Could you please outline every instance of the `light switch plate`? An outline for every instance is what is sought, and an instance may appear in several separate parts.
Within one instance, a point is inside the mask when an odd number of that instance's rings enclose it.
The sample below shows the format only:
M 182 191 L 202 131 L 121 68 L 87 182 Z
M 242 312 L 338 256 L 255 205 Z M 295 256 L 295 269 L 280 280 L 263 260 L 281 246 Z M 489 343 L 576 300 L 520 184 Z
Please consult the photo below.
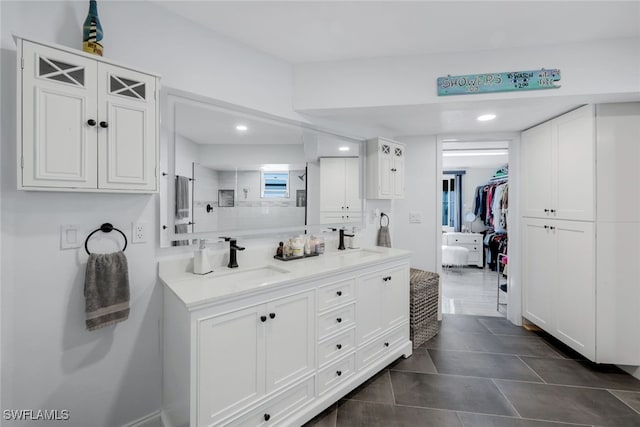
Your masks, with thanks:
M 409 214 L 409 222 L 412 223 L 422 223 L 422 213 L 418 211 L 411 211 Z
M 62 225 L 60 231 L 60 246 L 62 250 L 69 249 L 73 249 L 81 247 L 83 242 L 79 234 L 79 229 L 77 225 Z

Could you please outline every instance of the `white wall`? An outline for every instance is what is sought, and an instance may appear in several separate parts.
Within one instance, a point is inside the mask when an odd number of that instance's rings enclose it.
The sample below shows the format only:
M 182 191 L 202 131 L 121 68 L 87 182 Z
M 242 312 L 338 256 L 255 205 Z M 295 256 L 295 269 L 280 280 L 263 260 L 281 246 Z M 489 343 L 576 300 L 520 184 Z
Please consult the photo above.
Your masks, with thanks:
M 2 408 L 70 409 L 71 420 L 64 425 L 84 427 L 110 427 L 119 426 L 158 410 L 161 404 L 160 322 L 162 309 L 160 287 L 157 283 L 158 231 L 158 196 L 139 195 L 85 194 L 22 192 L 16 191 L 15 102 L 15 48 L 10 32 L 78 48 L 81 44 L 81 26 L 87 11 L 87 3 L 70 1 L 22 2 L 1 1 L 2 122 L 1 145 L 2 255 L 1 271 L 2 291 Z M 162 73 L 163 84 L 290 118 L 300 118 L 291 110 L 291 67 L 285 63 L 218 36 L 170 13 L 151 2 L 99 2 L 99 11 L 105 34 L 105 56 L 117 61 Z M 127 249 L 131 287 L 131 316 L 125 323 L 92 332 L 85 331 L 82 289 L 86 255 L 82 250 L 59 250 L 59 229 L 61 224 L 77 224 L 83 237 L 107 220 L 131 235 L 131 222 L 142 221 L 150 224 L 147 244 L 130 245 Z M 119 242 L 104 238 L 94 240 L 95 249 L 113 250 Z
M 441 244 L 440 227 L 433 227 L 437 224 L 437 214 L 441 207 L 437 202 L 441 187 L 437 166 L 439 154 L 435 136 L 419 136 L 415 137 L 400 137 L 395 140 L 406 143 L 405 172 L 405 199 L 394 200 L 392 221 L 395 225 L 393 231 L 395 235 L 394 247 L 412 250 L 411 267 L 435 272 L 439 271 L 438 257 L 437 253 Z M 412 210 L 422 214 L 422 223 L 409 223 L 409 214 Z
M 535 69 L 540 67 L 559 68 L 562 73 L 561 90 L 527 93 L 522 92 L 474 95 L 474 101 L 598 94 L 637 94 L 640 83 L 640 54 L 640 38 L 599 41 L 566 45 L 488 50 L 415 56 L 392 57 L 298 64 L 294 68 L 294 107 L 299 111 L 316 109 L 428 104 L 451 102 L 450 97 L 438 97 L 435 88 L 436 77 L 461 74 Z M 616 64 L 616 78 L 610 78 L 612 64 Z

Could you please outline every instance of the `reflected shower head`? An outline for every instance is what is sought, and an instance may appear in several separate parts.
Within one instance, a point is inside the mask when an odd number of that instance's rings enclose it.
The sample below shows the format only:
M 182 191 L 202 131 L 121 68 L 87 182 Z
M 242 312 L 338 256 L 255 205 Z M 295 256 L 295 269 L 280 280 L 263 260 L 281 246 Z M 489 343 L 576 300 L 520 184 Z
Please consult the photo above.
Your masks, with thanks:
M 302 181 L 304 181 L 304 179 L 306 175 L 306 170 L 303 174 L 298 176 L 298 178 Z

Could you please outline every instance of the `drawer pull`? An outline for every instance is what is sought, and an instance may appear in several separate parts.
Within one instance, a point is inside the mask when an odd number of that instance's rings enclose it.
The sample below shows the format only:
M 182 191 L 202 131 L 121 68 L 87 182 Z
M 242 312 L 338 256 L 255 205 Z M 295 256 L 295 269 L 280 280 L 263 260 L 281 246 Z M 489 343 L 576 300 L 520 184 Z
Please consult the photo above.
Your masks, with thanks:
M 342 318 L 339 317 L 336 319 L 337 323 L 341 323 L 342 322 Z
M 548 211 L 550 210 L 545 208 L 544 211 L 546 213 L 550 212 Z
M 387 277 L 383 277 L 383 281 L 388 281 L 392 279 L 392 277 L 390 276 L 385 276 Z
M 263 315 L 260 317 L 260 319 L 263 323 L 264 322 L 267 320 L 267 316 Z
M 99 124 L 101 128 L 108 128 L 108 123 L 105 121 L 101 121 Z
M 95 126 L 97 122 L 93 119 L 89 119 L 87 122 L 88 125 L 91 126 Z
M 552 213 L 556 213 L 556 210 L 555 209 L 551 209 L 550 212 Z
M 552 226 L 548 227 L 551 229 L 549 230 L 555 230 L 556 227 Z
M 389 343 L 387 342 L 385 342 L 384 345 L 384 347 L 389 347 Z
M 336 371 L 337 376 L 341 376 L 342 375 L 342 371 L 338 370 L 339 371 Z
M 548 225 L 544 225 L 544 228 L 547 229 L 550 227 Z
M 338 291 L 336 292 L 337 296 L 342 296 L 342 291 Z
M 265 421 L 269 421 L 271 417 L 271 415 L 267 413 L 264 414 L 264 419 Z
M 272 312 L 272 313 L 269 314 L 269 316 L 272 320 L 273 319 L 276 317 L 276 314 Z
M 337 344 L 336 346 L 339 351 L 342 347 L 342 345 L 341 344 Z

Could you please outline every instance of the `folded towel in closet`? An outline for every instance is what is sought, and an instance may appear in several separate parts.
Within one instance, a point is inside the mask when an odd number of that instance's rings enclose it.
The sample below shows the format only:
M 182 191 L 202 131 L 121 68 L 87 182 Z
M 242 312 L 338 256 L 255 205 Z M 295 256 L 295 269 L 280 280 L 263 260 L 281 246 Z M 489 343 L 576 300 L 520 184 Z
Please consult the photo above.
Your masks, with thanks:
M 175 217 L 178 219 L 186 218 L 190 215 L 189 200 L 189 178 L 181 176 L 176 176 L 175 199 L 175 207 L 176 205 Z
M 94 330 L 126 320 L 130 312 L 129 303 L 130 296 L 127 259 L 123 252 L 119 251 L 111 254 L 90 254 L 87 262 L 84 291 L 85 299 L 86 324 L 87 330 Z

